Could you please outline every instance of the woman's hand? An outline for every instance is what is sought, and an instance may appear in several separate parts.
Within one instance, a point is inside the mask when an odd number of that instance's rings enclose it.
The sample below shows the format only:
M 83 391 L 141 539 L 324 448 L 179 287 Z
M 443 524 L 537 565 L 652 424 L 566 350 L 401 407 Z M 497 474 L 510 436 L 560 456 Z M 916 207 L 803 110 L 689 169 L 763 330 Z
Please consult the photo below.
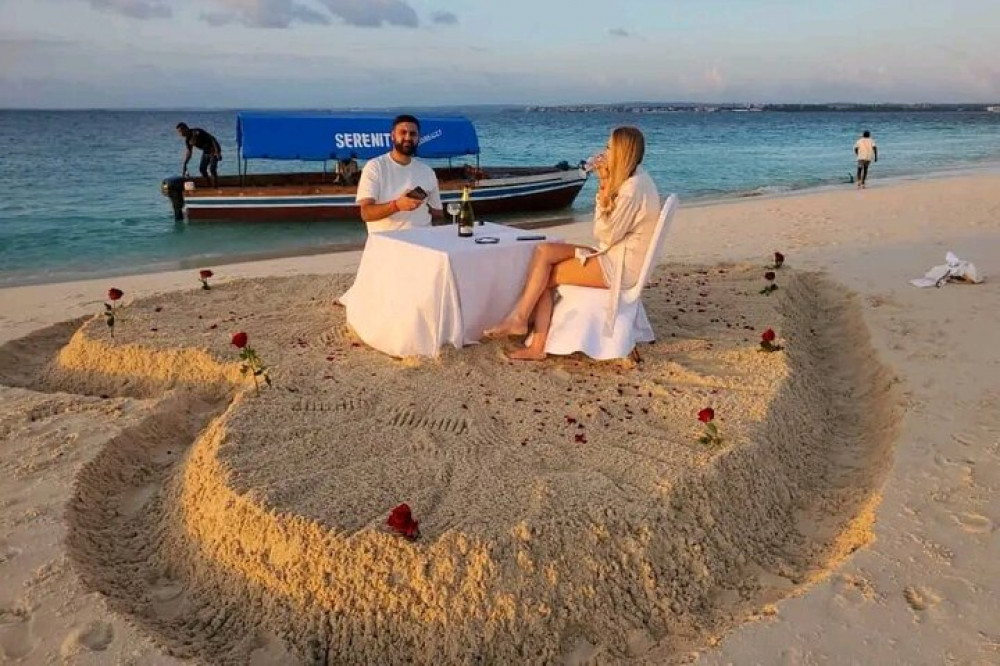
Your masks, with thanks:
M 610 176 L 610 172 L 607 163 L 603 161 L 596 163 L 593 172 L 597 176 L 599 191 L 602 191 L 606 188 L 608 179 Z
M 609 206 L 609 187 L 607 171 L 605 169 L 604 178 L 599 177 L 597 195 L 598 207 L 603 210 L 607 209 Z

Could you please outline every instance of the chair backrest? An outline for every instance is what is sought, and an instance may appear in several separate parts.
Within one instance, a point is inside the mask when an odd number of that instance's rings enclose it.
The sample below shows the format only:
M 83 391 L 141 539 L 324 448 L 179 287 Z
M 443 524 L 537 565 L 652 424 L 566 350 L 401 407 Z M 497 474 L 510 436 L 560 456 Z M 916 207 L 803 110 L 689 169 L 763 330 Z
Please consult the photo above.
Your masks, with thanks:
M 637 280 L 634 286 L 622 293 L 626 300 L 631 301 L 639 297 L 651 271 L 655 266 L 662 251 L 679 202 L 677 194 L 671 194 L 665 201 L 651 239 L 647 253 Z

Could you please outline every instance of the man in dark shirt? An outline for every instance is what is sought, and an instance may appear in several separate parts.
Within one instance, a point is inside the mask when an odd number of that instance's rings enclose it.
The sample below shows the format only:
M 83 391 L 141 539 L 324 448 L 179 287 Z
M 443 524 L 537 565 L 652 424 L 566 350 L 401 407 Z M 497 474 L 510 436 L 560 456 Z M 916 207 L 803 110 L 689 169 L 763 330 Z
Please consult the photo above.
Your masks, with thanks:
M 199 168 L 202 177 L 208 179 L 211 173 L 211 182 L 213 187 L 217 187 L 217 166 L 222 157 L 221 145 L 211 134 L 200 128 L 190 128 L 183 122 L 177 124 L 176 128 L 179 135 L 185 139 L 186 151 L 182 169 L 182 177 L 189 176 L 187 167 L 192 155 L 193 148 L 197 148 L 202 151 L 202 155 Z

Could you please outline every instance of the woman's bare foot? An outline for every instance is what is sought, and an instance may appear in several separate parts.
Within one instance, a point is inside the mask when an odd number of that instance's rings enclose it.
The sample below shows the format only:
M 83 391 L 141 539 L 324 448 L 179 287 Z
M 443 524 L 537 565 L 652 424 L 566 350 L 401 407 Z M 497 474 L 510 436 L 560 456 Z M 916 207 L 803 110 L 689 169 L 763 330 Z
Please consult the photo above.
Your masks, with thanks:
M 519 336 L 526 335 L 528 331 L 528 326 L 526 321 L 516 319 L 511 317 L 507 317 L 499 324 L 484 331 L 484 337 L 488 339 L 495 339 L 513 336 Z
M 547 356 L 544 350 L 540 350 L 533 347 L 528 347 L 515 350 L 507 354 L 507 358 L 512 360 L 529 361 L 538 361 L 545 360 Z

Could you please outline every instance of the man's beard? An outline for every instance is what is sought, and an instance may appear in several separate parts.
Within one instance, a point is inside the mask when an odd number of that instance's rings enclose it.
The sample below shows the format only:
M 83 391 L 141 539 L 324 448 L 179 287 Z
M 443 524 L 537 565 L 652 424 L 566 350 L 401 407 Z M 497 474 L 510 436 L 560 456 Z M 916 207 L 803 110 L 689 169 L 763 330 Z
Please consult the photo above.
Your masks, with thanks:
M 417 151 L 417 144 L 414 142 L 394 142 L 394 149 L 400 154 L 408 156 L 414 156 Z

